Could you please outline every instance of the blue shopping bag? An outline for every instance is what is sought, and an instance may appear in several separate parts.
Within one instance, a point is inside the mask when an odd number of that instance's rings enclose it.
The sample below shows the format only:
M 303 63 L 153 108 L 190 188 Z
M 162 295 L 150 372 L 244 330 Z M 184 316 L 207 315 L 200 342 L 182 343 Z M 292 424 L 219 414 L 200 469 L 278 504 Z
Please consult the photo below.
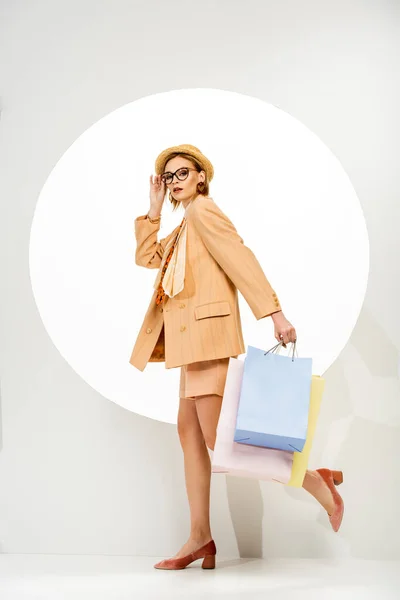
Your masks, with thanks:
M 281 347 L 282 341 L 267 352 L 252 346 L 248 346 L 244 367 L 234 439 L 238 443 L 299 452 L 303 450 L 307 435 L 308 421 L 312 376 L 312 358 L 294 358 L 295 344 L 293 350 L 293 357 L 280 355 L 274 352 L 276 348 Z

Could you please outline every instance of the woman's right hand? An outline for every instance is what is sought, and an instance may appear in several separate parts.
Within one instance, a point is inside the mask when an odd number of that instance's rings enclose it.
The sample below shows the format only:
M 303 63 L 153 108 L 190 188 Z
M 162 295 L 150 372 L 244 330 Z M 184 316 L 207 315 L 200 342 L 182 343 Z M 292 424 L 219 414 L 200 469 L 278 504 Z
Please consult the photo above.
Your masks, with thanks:
M 150 207 L 153 213 L 160 214 L 162 207 L 165 195 L 165 191 L 166 185 L 162 179 L 161 180 L 161 175 L 150 175 Z

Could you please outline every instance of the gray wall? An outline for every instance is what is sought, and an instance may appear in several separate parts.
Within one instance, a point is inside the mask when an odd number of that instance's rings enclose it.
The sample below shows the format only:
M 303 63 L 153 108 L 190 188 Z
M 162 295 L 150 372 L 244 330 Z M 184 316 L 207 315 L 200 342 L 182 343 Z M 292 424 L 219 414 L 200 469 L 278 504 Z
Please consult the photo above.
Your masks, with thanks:
M 100 396 L 74 373 L 47 336 L 35 305 L 30 284 L 28 257 L 30 227 L 38 195 L 55 162 L 86 128 L 116 108 L 146 95 L 183 87 L 213 87 L 256 96 L 287 111 L 316 133 L 335 153 L 349 175 L 362 204 L 370 236 L 371 254 L 369 285 L 363 309 L 351 339 L 334 365 L 325 373 L 326 390 L 310 465 L 342 468 L 346 477 L 341 489 L 347 507 L 340 534 L 332 533 L 325 513 L 306 492 L 276 484 L 212 475 L 212 525 L 219 552 L 225 556 L 327 557 L 344 556 L 391 559 L 400 557 L 398 506 L 400 471 L 398 467 L 400 429 L 399 366 L 400 323 L 398 162 L 399 6 L 397 1 L 317 0 L 186 2 L 98 2 L 4 1 L 0 3 L 1 118 L 0 125 L 1 202 L 0 229 L 1 306 L 0 319 L 1 448 L 0 457 L 0 553 L 86 553 L 168 555 L 176 552 L 188 537 L 189 523 L 181 450 L 175 427 L 132 414 Z

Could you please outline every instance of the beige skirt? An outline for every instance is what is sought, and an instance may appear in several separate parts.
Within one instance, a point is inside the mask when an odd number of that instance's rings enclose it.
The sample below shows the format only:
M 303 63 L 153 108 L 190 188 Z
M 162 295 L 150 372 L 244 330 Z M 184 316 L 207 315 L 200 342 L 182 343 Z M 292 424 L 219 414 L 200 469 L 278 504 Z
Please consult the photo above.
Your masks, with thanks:
M 223 396 L 229 361 L 229 357 L 197 362 L 181 366 L 179 396 L 181 398 L 194 398 L 198 396 L 215 394 Z

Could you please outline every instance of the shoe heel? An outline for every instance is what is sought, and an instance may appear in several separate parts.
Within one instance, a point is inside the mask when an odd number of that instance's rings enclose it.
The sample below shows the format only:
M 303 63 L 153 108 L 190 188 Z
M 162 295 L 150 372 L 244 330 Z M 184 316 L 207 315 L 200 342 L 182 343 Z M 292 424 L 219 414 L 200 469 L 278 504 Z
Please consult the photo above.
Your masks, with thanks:
M 343 481 L 343 472 L 341 471 L 332 471 L 333 480 L 335 485 L 337 486 L 341 484 Z
M 215 555 L 206 555 L 202 563 L 202 568 L 205 569 L 214 569 L 215 567 Z

